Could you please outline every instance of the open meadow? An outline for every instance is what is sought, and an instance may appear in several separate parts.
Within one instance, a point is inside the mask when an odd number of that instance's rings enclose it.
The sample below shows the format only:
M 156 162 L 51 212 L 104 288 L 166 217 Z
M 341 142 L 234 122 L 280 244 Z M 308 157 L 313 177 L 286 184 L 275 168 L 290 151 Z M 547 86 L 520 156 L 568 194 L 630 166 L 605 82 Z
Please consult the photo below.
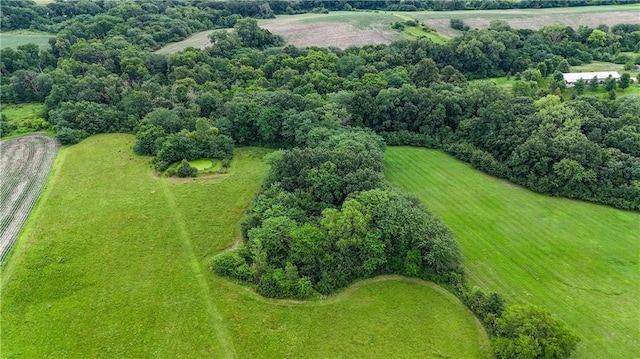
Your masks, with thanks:
M 638 254 L 640 250 L 640 214 L 618 210 L 604 206 L 536 194 L 506 181 L 489 176 L 441 152 L 422 148 L 392 147 L 387 149 L 385 160 L 388 180 L 404 190 L 414 193 L 453 230 L 462 249 L 466 273 L 472 285 L 502 294 L 511 303 L 526 302 L 542 306 L 566 322 L 582 339 L 575 354 L 576 358 L 637 358 L 640 341 L 640 269 Z
M 50 38 L 54 37 L 55 35 L 40 32 L 36 32 L 27 30 L 18 30 L 9 32 L 0 33 L 0 49 L 9 48 L 7 47 L 15 48 L 19 46 L 24 44 L 31 43 L 38 45 L 41 49 L 45 49 L 49 46 L 48 42 Z
M 238 221 L 254 197 L 267 167 L 262 158 L 269 150 L 253 148 L 237 149 L 229 173 L 172 181 L 156 177 L 149 168 L 149 158 L 134 155 L 131 149 L 135 139 L 132 135 L 112 134 L 91 137 L 78 145 L 62 148 L 46 193 L 2 272 L 2 358 L 74 357 L 263 358 L 303 357 L 308 358 L 349 357 L 367 358 L 394 357 L 490 358 L 487 336 L 477 321 L 454 296 L 429 282 L 390 276 L 359 282 L 331 298 L 305 302 L 268 300 L 244 287 L 209 272 L 210 259 L 239 240 Z

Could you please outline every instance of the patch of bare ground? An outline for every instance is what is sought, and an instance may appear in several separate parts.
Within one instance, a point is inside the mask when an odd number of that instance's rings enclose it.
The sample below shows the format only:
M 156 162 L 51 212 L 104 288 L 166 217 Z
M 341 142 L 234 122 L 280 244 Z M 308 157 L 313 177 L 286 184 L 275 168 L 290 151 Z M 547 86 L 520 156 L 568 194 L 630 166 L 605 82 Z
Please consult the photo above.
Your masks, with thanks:
M 324 22 L 308 23 L 280 22 L 278 23 L 264 23 L 260 26 L 275 34 L 283 36 L 288 44 L 298 47 L 307 47 L 309 46 L 346 48 L 352 46 L 362 46 L 370 44 L 388 44 L 402 37 L 399 33 L 390 29 L 388 25 L 372 23 L 368 28 L 359 28 L 350 23 L 330 23 Z

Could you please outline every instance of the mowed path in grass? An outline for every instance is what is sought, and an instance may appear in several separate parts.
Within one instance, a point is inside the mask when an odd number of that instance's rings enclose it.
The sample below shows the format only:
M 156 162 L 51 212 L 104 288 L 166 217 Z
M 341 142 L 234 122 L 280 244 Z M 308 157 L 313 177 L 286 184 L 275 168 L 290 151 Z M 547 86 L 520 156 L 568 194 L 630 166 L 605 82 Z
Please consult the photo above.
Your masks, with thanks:
M 466 272 L 472 284 L 504 295 L 510 303 L 525 302 L 540 305 L 567 322 L 582 338 L 575 356 L 581 358 L 638 358 L 640 317 L 640 214 L 618 210 L 604 206 L 536 194 L 506 181 L 491 177 L 439 151 L 405 147 L 389 147 L 385 159 L 388 179 L 400 188 L 415 194 L 453 230 L 462 249 Z
M 267 300 L 248 289 L 211 273 L 208 268 L 211 258 L 239 238 L 238 222 L 257 190 L 267 167 L 262 158 L 269 151 L 261 149 L 238 149 L 229 173 L 190 179 L 156 179 L 148 167 L 149 158 L 134 155 L 131 150 L 134 140 L 131 135 L 101 135 L 92 137 L 74 146 L 62 149 L 45 195 L 2 273 L 2 340 L 0 357 L 13 358 L 161 357 L 170 358 L 310 358 L 347 357 L 370 358 L 431 357 L 488 358 L 488 342 L 482 328 L 455 297 L 431 283 L 396 277 L 383 277 L 358 283 L 332 298 L 306 302 Z

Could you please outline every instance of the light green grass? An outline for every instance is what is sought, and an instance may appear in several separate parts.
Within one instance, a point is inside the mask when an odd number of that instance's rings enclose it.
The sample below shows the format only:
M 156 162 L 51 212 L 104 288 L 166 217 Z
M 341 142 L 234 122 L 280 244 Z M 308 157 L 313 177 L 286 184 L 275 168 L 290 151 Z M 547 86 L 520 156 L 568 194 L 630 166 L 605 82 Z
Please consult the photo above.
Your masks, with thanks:
M 570 67 L 571 72 L 596 72 L 613 71 L 624 72 L 624 64 L 618 64 L 607 62 L 596 61 L 592 61 L 591 63 L 580 65 Z
M 288 15 L 278 16 L 283 20 L 296 19 L 296 21 L 305 24 L 313 24 L 321 22 L 336 23 L 344 23 L 346 22 L 354 24 L 357 29 L 367 29 L 374 25 L 383 23 L 390 25 L 399 19 L 391 12 L 371 12 L 349 11 L 337 11 L 326 14 L 312 14 Z
M 199 160 L 195 160 L 189 161 L 189 165 L 196 168 L 196 169 L 201 170 L 207 169 L 213 166 L 213 161 L 208 159 L 197 159 Z
M 205 358 L 337 358 L 423 357 L 488 358 L 487 339 L 481 327 L 455 297 L 431 283 L 396 277 L 383 277 L 358 283 L 329 299 L 304 302 L 268 300 L 241 286 L 211 273 L 208 268 L 212 257 L 239 239 L 239 219 L 252 200 L 267 168 L 262 157 L 270 151 L 261 149 L 238 149 L 228 173 L 185 181 L 174 181 L 154 176 L 148 165 L 149 158 L 135 156 L 131 150 L 135 137 L 128 135 L 100 135 L 63 149 L 56 162 L 56 169 L 45 196 L 2 274 L 2 357 L 41 358 L 130 357 Z
M 23 135 L 34 132 L 43 131 L 47 131 L 51 129 L 50 125 L 42 116 L 43 114 L 44 104 L 40 103 L 24 103 L 22 104 L 2 105 L 0 108 L 0 113 L 6 116 L 7 123 L 16 128 L 7 133 L 2 133 L 2 138 L 5 139 Z
M 221 162 L 217 160 L 207 159 L 199 159 L 195 160 L 189 161 L 190 166 L 195 168 L 199 171 L 207 170 L 211 169 L 215 167 L 221 167 Z
M 511 303 L 526 302 L 542 306 L 567 322 L 582 338 L 575 358 L 633 358 L 638 356 L 640 317 L 640 268 L 638 263 L 640 250 L 640 214 L 622 211 L 603 206 L 536 194 L 505 181 L 488 176 L 439 151 L 404 147 L 392 147 L 387 149 L 385 160 L 388 179 L 402 189 L 414 193 L 453 230 L 462 248 L 465 268 L 471 284 L 503 294 Z
M 402 32 L 403 36 L 410 40 L 416 39 L 422 37 L 426 37 L 435 43 L 440 44 L 445 44 L 451 37 L 432 31 L 426 31 L 418 26 L 413 27 L 406 27 Z
M 227 31 L 225 30 L 205 30 L 207 31 L 198 32 L 193 34 L 187 38 L 181 41 L 167 44 L 163 47 L 155 52 L 159 54 L 168 54 L 177 53 L 183 51 L 189 47 L 195 47 L 193 48 L 203 49 L 211 45 L 209 35 L 215 31 Z
M 29 31 L 23 30 L 0 34 L 0 49 L 2 49 L 10 47 L 15 49 L 19 46 L 24 44 L 31 43 L 38 45 L 41 49 L 45 49 L 49 47 L 48 42 L 50 38 L 55 37 L 55 35 L 43 33 Z

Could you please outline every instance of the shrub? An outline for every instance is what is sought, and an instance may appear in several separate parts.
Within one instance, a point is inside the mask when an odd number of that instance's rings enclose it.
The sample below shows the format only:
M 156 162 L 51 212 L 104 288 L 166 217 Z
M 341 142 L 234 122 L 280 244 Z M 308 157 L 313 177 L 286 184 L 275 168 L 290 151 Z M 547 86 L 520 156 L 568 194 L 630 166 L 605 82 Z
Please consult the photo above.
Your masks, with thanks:
M 67 127 L 63 127 L 58 129 L 56 139 L 63 145 L 72 145 L 77 143 L 88 136 L 86 132 L 80 130 L 72 129 Z
M 544 358 L 553 359 L 568 358 L 580 340 L 572 331 L 568 329 L 565 323 L 555 318 L 549 313 L 537 307 L 530 305 L 514 305 L 507 308 L 501 317 L 495 320 L 496 336 L 491 340 L 494 353 L 498 359 L 517 358 L 525 359 Z
M 245 271 L 248 267 L 246 261 L 235 251 L 223 253 L 215 257 L 212 263 L 212 269 L 218 274 L 242 280 L 246 280 L 245 275 Z M 247 266 L 245 270 L 244 266 Z
M 450 19 L 450 27 L 454 29 L 462 31 L 466 31 L 469 30 L 469 26 L 465 25 L 462 19 Z
M 186 159 L 183 159 L 177 170 L 179 178 L 180 177 L 196 177 L 197 175 L 197 169 L 192 167 Z

